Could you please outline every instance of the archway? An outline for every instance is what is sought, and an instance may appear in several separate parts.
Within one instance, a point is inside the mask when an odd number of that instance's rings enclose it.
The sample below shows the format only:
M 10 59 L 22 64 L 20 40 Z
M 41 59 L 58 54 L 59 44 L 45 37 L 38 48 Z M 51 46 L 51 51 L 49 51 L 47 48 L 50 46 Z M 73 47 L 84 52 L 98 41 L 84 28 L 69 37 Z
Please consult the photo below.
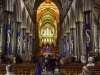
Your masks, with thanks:
M 36 18 L 38 19 L 36 19 L 38 27 L 38 32 L 39 42 L 39 46 L 40 54 L 46 55 L 44 54 L 50 54 L 54 52 L 58 53 L 57 52 L 58 49 L 56 49 L 57 45 L 56 43 L 58 36 L 57 38 L 58 35 L 57 34 L 58 28 L 57 28 L 59 21 L 60 17 L 59 19 L 60 15 L 59 17 L 59 10 L 57 6 L 56 7 L 56 3 L 55 5 L 51 0 L 46 0 L 42 3 L 41 3 L 37 10 L 37 13 Z

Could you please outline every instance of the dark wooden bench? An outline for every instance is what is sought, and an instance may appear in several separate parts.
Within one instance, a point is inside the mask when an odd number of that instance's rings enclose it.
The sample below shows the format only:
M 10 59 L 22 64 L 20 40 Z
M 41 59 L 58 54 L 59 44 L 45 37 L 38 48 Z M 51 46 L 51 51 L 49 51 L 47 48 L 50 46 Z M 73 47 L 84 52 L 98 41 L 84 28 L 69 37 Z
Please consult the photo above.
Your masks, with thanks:
M 13 67 L 13 72 L 18 75 L 35 75 L 34 72 L 35 74 L 35 69 L 36 65 L 35 64 L 27 63 L 28 64 L 24 63 L 22 64 L 11 64 Z M 5 68 L 7 64 L 4 64 L 0 65 L 0 75 L 4 75 L 6 73 L 6 69 Z
M 85 64 L 79 64 L 75 63 L 77 64 L 64 65 L 61 65 L 61 72 L 65 75 L 77 75 L 81 73 L 82 73 L 83 66 L 87 65 Z M 93 66 L 90 67 L 90 65 L 88 68 L 92 75 L 100 75 L 100 64 L 96 64 L 93 68 Z

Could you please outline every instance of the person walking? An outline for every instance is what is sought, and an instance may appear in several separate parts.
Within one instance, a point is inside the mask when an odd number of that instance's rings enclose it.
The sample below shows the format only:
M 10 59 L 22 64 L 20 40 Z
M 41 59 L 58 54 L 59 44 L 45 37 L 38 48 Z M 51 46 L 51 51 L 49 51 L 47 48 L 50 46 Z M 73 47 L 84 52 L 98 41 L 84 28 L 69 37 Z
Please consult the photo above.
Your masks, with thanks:
M 50 59 L 50 62 L 52 75 L 54 75 L 54 73 L 56 65 L 56 59 L 54 55 L 52 55 Z
M 42 69 L 41 65 L 39 64 L 41 63 L 38 63 L 35 69 L 36 71 L 36 75 L 41 75 Z
M 49 74 L 48 73 L 48 63 L 46 59 L 44 65 L 45 69 L 45 73 Z

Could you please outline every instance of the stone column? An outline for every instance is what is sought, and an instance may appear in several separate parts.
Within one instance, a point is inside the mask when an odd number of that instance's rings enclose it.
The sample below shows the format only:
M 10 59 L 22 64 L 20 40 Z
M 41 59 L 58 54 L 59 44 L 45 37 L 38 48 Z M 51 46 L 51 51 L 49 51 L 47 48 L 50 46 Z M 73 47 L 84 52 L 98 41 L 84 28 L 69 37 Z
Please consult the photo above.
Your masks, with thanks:
M 28 33 L 25 33 L 25 37 L 26 41 L 25 44 L 26 42 L 25 52 L 25 56 L 26 60 L 28 56 L 28 51 L 27 53 L 28 49 L 28 41 L 29 37 L 28 39 Z
M 98 47 L 98 51 L 96 52 L 100 53 L 100 22 L 97 26 L 97 41 L 96 39 Z
M 4 11 L 5 15 L 4 13 L 3 24 L 3 30 L 2 35 L 3 33 L 2 40 L 3 40 L 2 45 L 2 53 L 5 54 L 9 55 L 11 52 L 11 47 L 10 46 L 11 42 L 10 37 L 11 39 L 11 13 L 6 11 L 5 13 Z
M 0 25 L 1 23 L 0 28 L 0 64 L 2 62 L 1 58 L 2 54 L 2 42 L 3 42 L 2 38 L 3 34 L 2 35 L 3 31 L 3 23 L 1 21 Z
M 12 41 L 14 41 L 13 50 L 13 56 L 15 57 L 17 53 L 18 47 L 17 48 L 18 44 L 18 32 L 20 32 L 20 28 L 21 24 L 17 22 L 14 24 L 14 27 L 13 32 L 14 30 L 13 35 L 14 40 Z
M 63 56 L 63 52 L 64 48 L 63 43 L 64 43 L 64 39 L 60 39 L 60 41 L 59 45 L 60 43 L 59 47 L 60 45 L 59 55 L 62 56 Z
M 32 38 L 32 53 L 35 53 L 35 40 L 36 39 Z
M 6 48 L 6 43 L 7 39 L 6 41 L 7 34 L 6 36 L 6 30 L 7 18 L 7 14 L 6 12 L 3 16 L 3 24 L 2 37 L 2 41 L 3 39 L 2 44 L 2 52 L 5 56 L 6 50 L 5 52 Z
M 23 37 L 25 37 L 25 32 L 27 31 L 23 28 L 21 28 L 21 30 L 20 34 L 21 32 L 20 37 L 20 52 L 22 58 L 23 56 L 23 52 L 22 54 L 23 48 Z
M 74 46 L 73 44 L 74 48 L 74 55 L 76 58 L 77 61 L 77 54 L 76 43 L 77 39 L 76 41 L 76 28 L 74 29 L 73 30 L 74 34 L 73 32 L 74 40 Z
M 2 35 L 3 31 L 3 23 L 1 21 L 0 25 L 1 23 L 0 28 L 0 53 L 2 53 L 2 45 L 3 39 L 2 41 L 3 37 L 2 39 L 3 33 Z
M 70 29 L 71 35 L 73 38 L 73 53 L 77 60 L 77 56 L 76 45 L 76 28 L 72 28 Z
M 72 38 L 74 38 L 74 32 L 73 33 L 74 29 L 75 28 L 71 28 L 70 30 L 71 34 L 70 41 L 71 42 L 72 42 Z M 71 47 L 70 46 L 71 51 L 71 54 L 74 54 L 74 45 L 72 48 L 72 44 L 70 43 Z M 73 40 L 73 46 L 74 44 L 74 39 Z M 73 52 L 72 51 L 73 48 Z
M 79 22 L 76 22 L 76 45 L 77 55 L 77 59 L 81 58 L 79 56 L 80 52 L 80 48 L 79 43 L 80 45 L 79 41 L 80 41 L 79 35 L 80 37 L 79 33 L 80 34 Z
M 79 41 L 80 55 L 79 56 L 82 62 L 85 63 L 86 63 L 85 54 L 85 50 L 83 40 L 83 22 L 80 21 L 79 24 L 79 33 L 80 31 L 79 36 L 80 40 Z
M 30 53 L 32 53 L 32 36 L 29 36 L 29 41 L 28 45 L 29 43 L 28 50 L 28 60 L 32 59 L 31 58 Z
M 66 36 L 64 36 L 64 41 L 63 45 L 64 49 L 63 51 L 63 55 L 66 55 Z
M 67 33 L 67 55 L 70 56 L 70 33 Z
M 94 22 L 93 17 L 93 12 L 91 11 L 85 11 L 84 14 L 85 25 L 89 25 L 90 29 L 88 34 L 89 36 L 86 40 L 88 40 L 90 38 L 89 44 L 90 43 L 89 49 L 86 48 L 86 55 L 87 57 L 85 58 L 88 58 L 88 56 L 90 52 L 90 51 L 94 51 L 95 49 L 94 45 L 95 47 L 94 40 L 94 31 L 93 27 L 94 29 L 93 22 Z M 86 30 L 85 31 L 86 33 Z M 90 32 L 90 35 L 89 34 Z M 85 37 L 86 37 L 86 36 L 85 35 Z M 88 51 L 87 52 L 87 50 L 88 50 Z

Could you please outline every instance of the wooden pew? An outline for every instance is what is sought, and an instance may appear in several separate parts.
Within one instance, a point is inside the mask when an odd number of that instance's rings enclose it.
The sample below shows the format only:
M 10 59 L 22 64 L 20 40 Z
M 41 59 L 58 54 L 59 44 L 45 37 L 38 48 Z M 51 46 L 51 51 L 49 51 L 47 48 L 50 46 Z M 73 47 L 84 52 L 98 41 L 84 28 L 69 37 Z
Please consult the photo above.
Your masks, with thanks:
M 35 64 L 27 63 L 28 64 L 24 63 L 22 64 L 11 64 L 13 67 L 13 72 L 18 75 L 36 75 L 34 74 L 35 72 L 35 67 L 36 65 Z M 6 72 L 6 68 L 5 70 L 6 65 L 9 65 L 7 64 L 4 64 L 0 65 L 0 75 L 4 75 Z
M 83 66 L 87 65 L 85 64 L 71 64 L 69 65 L 62 65 L 61 68 L 62 70 L 60 71 L 62 71 L 64 75 L 77 75 L 81 73 L 82 73 Z M 89 71 L 93 74 L 91 75 L 100 75 L 100 64 L 96 64 L 96 66 L 92 67 L 94 66 L 90 67 L 90 66 L 88 67 Z

